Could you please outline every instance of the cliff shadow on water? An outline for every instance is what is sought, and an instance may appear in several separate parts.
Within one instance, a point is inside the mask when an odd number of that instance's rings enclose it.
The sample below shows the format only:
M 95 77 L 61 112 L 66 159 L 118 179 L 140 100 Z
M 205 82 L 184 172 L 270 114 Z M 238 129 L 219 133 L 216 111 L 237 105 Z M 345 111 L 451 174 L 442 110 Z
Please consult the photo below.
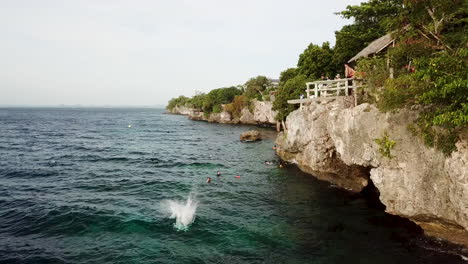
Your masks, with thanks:
M 361 192 L 355 192 L 344 189 L 329 182 L 302 171 L 297 165 L 282 161 L 284 165 L 284 169 L 300 178 L 311 178 L 307 181 L 313 182 L 313 188 L 309 191 L 313 193 L 319 191 L 321 195 L 331 200 L 330 206 L 338 200 L 343 205 L 338 208 L 331 208 L 334 210 L 333 214 L 335 218 L 327 218 L 326 233 L 339 233 L 351 230 L 359 230 L 354 239 L 359 239 L 359 236 L 363 236 L 363 239 L 375 240 L 377 242 L 378 238 L 386 237 L 395 243 L 399 244 L 408 251 L 415 252 L 423 250 L 428 258 L 437 258 L 436 256 L 441 253 L 450 255 L 463 262 L 467 260 L 468 251 L 463 245 L 459 245 L 443 240 L 425 235 L 423 229 L 418 225 L 409 219 L 397 215 L 393 215 L 385 212 L 385 206 L 379 199 L 379 192 L 370 178 L 367 186 L 363 188 Z M 376 228 L 375 230 L 362 230 L 367 223 Z M 370 168 L 361 167 L 360 170 L 370 172 Z

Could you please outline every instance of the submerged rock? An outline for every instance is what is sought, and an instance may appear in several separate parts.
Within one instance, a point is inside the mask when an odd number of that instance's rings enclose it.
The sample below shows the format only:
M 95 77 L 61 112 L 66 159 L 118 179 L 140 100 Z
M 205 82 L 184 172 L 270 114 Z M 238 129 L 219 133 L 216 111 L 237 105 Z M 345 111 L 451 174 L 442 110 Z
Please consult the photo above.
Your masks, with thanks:
M 251 142 L 261 140 L 261 135 L 259 131 L 255 130 L 253 130 L 245 132 L 240 135 L 240 140 L 244 142 Z

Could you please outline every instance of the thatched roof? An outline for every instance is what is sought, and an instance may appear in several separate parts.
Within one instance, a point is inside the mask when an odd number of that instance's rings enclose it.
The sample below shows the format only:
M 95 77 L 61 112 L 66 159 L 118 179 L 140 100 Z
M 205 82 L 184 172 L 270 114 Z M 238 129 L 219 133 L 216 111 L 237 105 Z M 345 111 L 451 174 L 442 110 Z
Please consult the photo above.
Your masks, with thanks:
M 375 40 L 362 50 L 356 55 L 348 61 L 348 63 L 352 62 L 362 57 L 368 57 L 369 55 L 377 53 L 384 49 L 391 44 L 394 40 L 394 39 L 391 35 L 391 33 L 389 33 Z

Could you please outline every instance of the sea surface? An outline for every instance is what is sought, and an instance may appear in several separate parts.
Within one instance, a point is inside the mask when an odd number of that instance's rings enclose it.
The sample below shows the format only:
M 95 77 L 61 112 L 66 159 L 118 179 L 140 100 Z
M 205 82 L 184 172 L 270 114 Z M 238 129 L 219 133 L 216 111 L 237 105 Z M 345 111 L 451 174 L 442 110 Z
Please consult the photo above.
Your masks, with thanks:
M 120 109 L 0 108 L 0 263 L 224 263 L 465 263 L 460 256 L 449 252 L 436 241 L 429 240 L 411 227 L 373 207 L 362 196 L 349 193 L 298 171 L 293 165 L 278 169 L 277 164 L 267 165 L 264 161 L 278 161 L 273 150 L 275 132 L 269 129 L 261 129 L 268 137 L 259 143 L 240 143 L 239 134 L 254 127 L 214 124 L 188 120 L 185 116 L 165 115 L 163 109 Z M 207 177 L 212 177 L 212 183 L 206 183 Z

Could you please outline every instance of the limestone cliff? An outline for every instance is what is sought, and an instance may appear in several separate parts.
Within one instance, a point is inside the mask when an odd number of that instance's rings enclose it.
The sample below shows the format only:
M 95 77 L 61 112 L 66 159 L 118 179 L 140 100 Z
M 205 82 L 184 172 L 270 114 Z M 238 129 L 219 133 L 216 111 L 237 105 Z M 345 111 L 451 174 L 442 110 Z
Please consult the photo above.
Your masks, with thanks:
M 435 149 L 426 147 L 420 138 L 412 135 L 407 128 L 417 117 L 417 112 L 402 109 L 399 113 L 382 113 L 372 105 L 364 104 L 354 107 L 345 98 L 325 104 L 314 104 L 292 112 L 286 120 L 287 132 L 279 134 L 277 140 L 277 153 L 284 159 L 297 164 L 303 170 L 319 178 L 356 192 L 361 191 L 371 180 L 380 193 L 380 200 L 386 207 L 386 212 L 411 219 L 422 227 L 427 234 L 468 246 L 468 135 L 464 134 L 457 144 L 457 150 L 448 157 Z M 376 139 L 381 138 L 387 133 L 389 140 L 397 142 L 391 150 L 391 158 L 381 155 Z
M 242 109 L 241 114 L 239 118 L 234 118 L 229 112 L 225 111 L 218 113 L 212 113 L 208 116 L 205 116 L 204 113 L 187 107 L 181 106 L 183 107 L 177 106 L 170 111 L 171 113 L 176 114 L 187 115 L 190 119 L 197 120 L 201 120 L 210 122 L 221 123 L 230 123 L 237 124 L 235 123 L 246 124 L 270 124 L 268 125 L 276 124 L 275 117 L 277 112 L 272 110 L 272 102 L 268 101 L 259 101 L 255 100 L 251 103 L 253 104 L 252 111 L 247 108 L 248 107 Z

